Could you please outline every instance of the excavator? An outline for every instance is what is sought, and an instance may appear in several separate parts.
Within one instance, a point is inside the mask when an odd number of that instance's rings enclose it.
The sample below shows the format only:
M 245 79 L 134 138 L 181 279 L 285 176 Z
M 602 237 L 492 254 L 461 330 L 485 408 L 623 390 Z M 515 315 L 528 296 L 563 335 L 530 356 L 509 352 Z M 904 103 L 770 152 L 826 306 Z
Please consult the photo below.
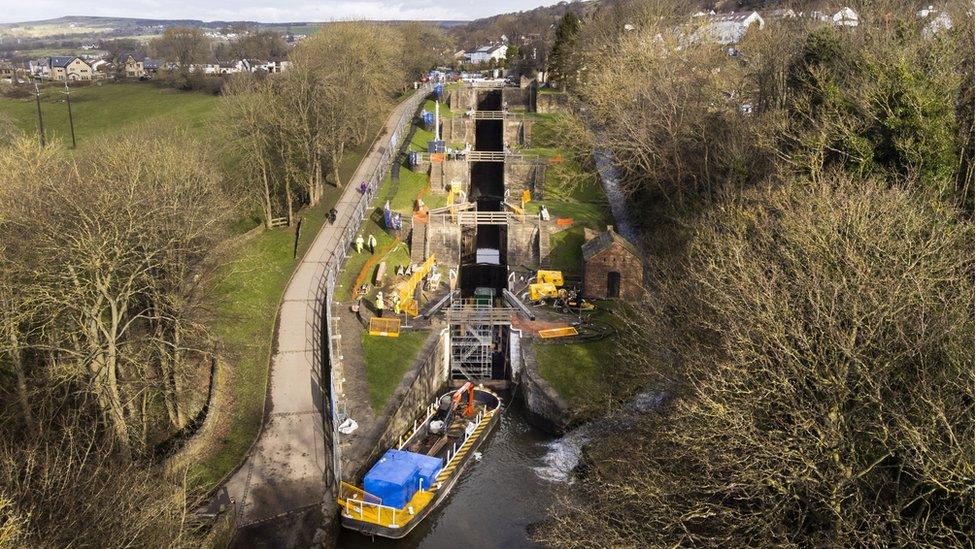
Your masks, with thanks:
M 444 395 L 438 404 L 438 410 L 434 420 L 430 425 L 433 432 L 445 433 L 450 426 L 454 417 L 461 405 L 461 400 L 467 392 L 467 402 L 460 414 L 464 417 L 471 417 L 475 415 L 475 407 L 474 384 L 469 381 L 452 394 Z
M 436 262 L 434 254 L 431 254 L 423 264 L 415 271 L 410 276 L 407 280 L 398 284 L 396 290 L 398 293 L 402 310 L 413 317 L 419 315 L 419 305 L 414 298 L 414 292 L 416 287 L 431 270 Z

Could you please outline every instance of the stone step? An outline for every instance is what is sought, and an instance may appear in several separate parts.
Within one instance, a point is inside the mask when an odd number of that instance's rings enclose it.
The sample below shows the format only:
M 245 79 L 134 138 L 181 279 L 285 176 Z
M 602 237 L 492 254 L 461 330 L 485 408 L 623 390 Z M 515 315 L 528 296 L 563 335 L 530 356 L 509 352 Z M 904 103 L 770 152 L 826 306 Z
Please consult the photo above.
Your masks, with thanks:
M 423 263 L 426 259 L 425 248 L 427 227 L 427 223 L 415 219 L 412 226 L 410 249 L 411 264 Z

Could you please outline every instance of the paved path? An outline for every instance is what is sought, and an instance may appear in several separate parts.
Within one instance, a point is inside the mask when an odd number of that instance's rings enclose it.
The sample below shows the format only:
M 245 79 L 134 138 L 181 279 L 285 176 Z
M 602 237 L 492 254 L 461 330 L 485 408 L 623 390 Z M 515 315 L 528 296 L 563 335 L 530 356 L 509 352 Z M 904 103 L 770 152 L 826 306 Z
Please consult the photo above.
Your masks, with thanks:
M 335 224 L 323 226 L 295 271 L 285 291 L 276 336 L 276 348 L 271 367 L 268 419 L 252 452 L 244 465 L 226 482 L 229 495 L 237 504 L 237 526 L 243 526 L 322 502 L 327 495 L 327 475 L 332 463 L 331 453 L 325 445 L 323 409 L 323 394 L 329 383 L 321 381 L 315 356 L 315 289 L 322 271 L 322 265 L 337 253 L 343 230 L 350 221 L 358 226 L 360 219 L 352 219 L 360 196 L 357 186 L 374 171 L 379 163 L 389 136 L 411 101 L 407 100 L 398 105 L 390 115 L 380 137 L 348 183 L 336 206 L 338 216 Z

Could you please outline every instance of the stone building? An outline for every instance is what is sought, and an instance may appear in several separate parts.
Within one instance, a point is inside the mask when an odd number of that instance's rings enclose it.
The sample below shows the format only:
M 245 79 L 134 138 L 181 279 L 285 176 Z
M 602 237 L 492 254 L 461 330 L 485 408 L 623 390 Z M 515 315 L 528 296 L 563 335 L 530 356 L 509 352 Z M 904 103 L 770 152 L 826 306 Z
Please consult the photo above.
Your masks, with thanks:
M 588 298 L 637 300 L 642 292 L 643 276 L 644 271 L 640 253 L 632 243 L 614 231 L 612 226 L 602 233 L 586 229 L 584 233 L 585 242 L 582 247 L 583 295 Z
M 63 81 L 92 80 L 94 77 L 94 72 L 89 64 L 79 57 L 65 56 L 49 57 L 49 76 L 52 80 Z

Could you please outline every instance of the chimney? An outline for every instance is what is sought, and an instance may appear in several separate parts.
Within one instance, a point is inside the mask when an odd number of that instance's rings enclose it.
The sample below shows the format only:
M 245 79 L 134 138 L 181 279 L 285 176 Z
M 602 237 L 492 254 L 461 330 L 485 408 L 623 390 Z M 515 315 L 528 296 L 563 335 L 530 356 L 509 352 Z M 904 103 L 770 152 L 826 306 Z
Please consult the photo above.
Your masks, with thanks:
M 607 225 L 606 228 L 607 232 L 614 232 L 614 226 L 612 225 Z

